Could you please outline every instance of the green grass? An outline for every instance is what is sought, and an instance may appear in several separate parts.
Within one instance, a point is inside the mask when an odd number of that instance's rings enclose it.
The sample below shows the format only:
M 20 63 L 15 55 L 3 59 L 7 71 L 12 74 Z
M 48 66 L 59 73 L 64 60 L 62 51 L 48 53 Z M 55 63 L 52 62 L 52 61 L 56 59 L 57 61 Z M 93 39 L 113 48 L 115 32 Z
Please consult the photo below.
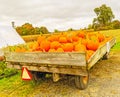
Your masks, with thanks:
M 21 72 L 19 72 L 19 73 L 11 77 L 1 79 L 0 82 L 0 95 L 3 97 L 9 97 L 7 96 L 12 97 L 17 97 L 15 96 L 20 97 L 26 97 L 32 90 L 33 92 L 34 86 L 34 82 L 32 81 L 23 81 L 21 78 Z
M 111 30 L 99 31 L 100 32 L 107 36 L 111 36 L 115 37 L 117 42 L 120 42 L 120 29 L 116 29 L 118 30 Z
M 10 76 L 17 73 L 17 70 L 12 68 L 11 69 L 6 67 L 7 64 L 5 62 L 1 61 L 0 64 L 0 79 L 6 77 Z
M 120 51 L 120 42 L 117 42 L 111 50 L 114 51 Z

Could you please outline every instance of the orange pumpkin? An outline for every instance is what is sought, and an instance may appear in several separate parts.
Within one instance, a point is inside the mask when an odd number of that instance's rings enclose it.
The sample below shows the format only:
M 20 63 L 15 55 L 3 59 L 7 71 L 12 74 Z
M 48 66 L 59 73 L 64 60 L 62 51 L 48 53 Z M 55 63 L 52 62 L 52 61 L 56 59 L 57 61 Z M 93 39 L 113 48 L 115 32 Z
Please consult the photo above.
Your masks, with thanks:
M 67 43 L 67 38 L 63 36 L 59 38 L 59 42 L 62 43 Z
M 48 51 L 50 48 L 50 42 L 46 40 L 45 40 L 41 42 L 40 47 L 43 51 Z
M 81 44 L 83 44 L 86 48 L 87 43 L 87 39 L 83 39 L 81 40 Z
M 39 44 L 44 40 L 45 40 L 46 37 L 44 36 L 39 36 L 37 39 L 37 41 Z
M 59 49 L 57 48 L 61 47 L 61 45 L 58 41 L 54 41 L 50 44 L 50 48 L 53 49 Z
M 76 42 L 80 39 L 79 38 L 78 36 L 72 36 L 72 41 Z
M 71 43 L 65 43 L 67 44 L 63 44 L 62 47 L 65 52 L 72 52 L 74 48 L 73 44 Z
M 71 36 L 67 36 L 67 40 L 69 43 L 73 42 L 72 37 Z
M 93 55 L 94 51 L 92 50 L 87 50 L 86 55 L 86 60 L 90 60 L 88 59 Z
M 74 50 L 75 51 L 76 51 L 79 52 L 77 51 L 81 52 L 85 52 L 86 50 L 86 49 L 85 45 L 84 45 L 80 43 L 79 43 L 75 45 Z
M 36 51 L 36 50 L 40 49 L 39 43 L 37 42 L 33 42 L 32 45 L 33 43 L 32 48 L 31 46 L 32 51 Z
M 88 50 L 92 50 L 96 51 L 98 49 L 99 45 L 99 43 L 97 42 L 91 41 L 93 40 L 88 40 L 87 45 L 86 46 Z
M 99 42 L 99 40 L 97 36 L 95 35 L 94 35 L 90 37 L 90 41 L 91 40 L 95 42 Z
M 17 47 L 15 50 L 15 52 L 25 52 L 27 50 L 25 48 L 21 47 Z
M 93 50 L 96 51 L 97 50 L 99 46 L 99 42 L 94 42 Z
M 85 33 L 83 32 L 79 32 L 78 35 L 79 37 L 84 38 L 85 38 Z
M 101 33 L 98 33 L 98 38 L 100 43 L 101 42 L 105 40 L 105 36 Z
M 51 49 L 51 47 L 48 52 L 56 52 L 56 50 L 55 49 Z
M 59 48 L 55 51 L 58 52 L 64 52 L 63 48 Z
M 47 40 L 51 41 L 49 42 L 58 41 L 60 36 L 58 35 L 52 35 L 47 38 Z

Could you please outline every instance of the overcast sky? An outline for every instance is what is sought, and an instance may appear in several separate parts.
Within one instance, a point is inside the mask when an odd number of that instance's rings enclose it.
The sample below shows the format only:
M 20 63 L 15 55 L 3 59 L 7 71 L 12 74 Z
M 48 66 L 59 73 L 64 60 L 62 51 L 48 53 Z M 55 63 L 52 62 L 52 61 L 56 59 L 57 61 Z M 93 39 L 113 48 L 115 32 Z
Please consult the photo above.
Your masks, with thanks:
M 91 23 L 94 17 L 96 17 L 94 12 L 94 8 L 101 6 L 103 4 L 105 4 L 111 8 L 115 16 L 115 19 L 119 19 L 120 21 L 120 5 L 119 0 L 0 0 L 0 24 L 3 25 L 11 25 L 11 22 L 14 21 L 17 27 L 27 22 L 31 23 L 34 26 L 45 26 L 49 29 L 48 30 L 52 31 L 55 29 L 60 29 L 58 30 L 72 28 L 79 29 L 82 27 L 84 27 Z

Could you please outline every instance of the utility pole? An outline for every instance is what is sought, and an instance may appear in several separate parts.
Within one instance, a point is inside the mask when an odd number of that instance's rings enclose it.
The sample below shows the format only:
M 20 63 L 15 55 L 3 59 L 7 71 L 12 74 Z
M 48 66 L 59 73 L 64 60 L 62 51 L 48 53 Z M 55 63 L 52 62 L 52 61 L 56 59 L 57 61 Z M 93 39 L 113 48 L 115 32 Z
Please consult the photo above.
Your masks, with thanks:
M 12 23 L 12 27 L 15 28 L 15 22 L 14 21 L 10 22 Z

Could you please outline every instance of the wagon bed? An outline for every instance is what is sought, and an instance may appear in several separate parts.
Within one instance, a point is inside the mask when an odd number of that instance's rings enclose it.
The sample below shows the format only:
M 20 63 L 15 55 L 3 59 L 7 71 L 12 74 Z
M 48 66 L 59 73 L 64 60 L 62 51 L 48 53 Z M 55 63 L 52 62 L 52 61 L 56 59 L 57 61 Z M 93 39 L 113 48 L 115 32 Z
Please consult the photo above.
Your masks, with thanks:
M 90 58 L 89 60 L 86 60 L 86 53 L 84 52 L 26 52 L 22 53 L 12 52 L 6 51 L 4 54 L 7 63 L 7 67 L 11 68 L 22 69 L 22 67 L 26 67 L 29 71 L 33 71 L 46 72 L 56 74 L 62 74 L 75 75 L 75 82 L 77 87 L 81 89 L 87 88 L 85 87 L 88 85 L 85 85 L 86 81 L 84 84 L 83 82 L 83 78 L 86 77 L 88 78 L 89 76 L 89 69 L 95 65 L 95 63 L 103 57 L 105 57 L 106 58 L 109 52 L 111 47 L 115 44 L 115 38 L 113 38 L 106 43 L 100 46 L 96 51 Z M 87 81 L 88 84 L 88 79 Z M 54 79 L 54 76 L 53 77 Z

